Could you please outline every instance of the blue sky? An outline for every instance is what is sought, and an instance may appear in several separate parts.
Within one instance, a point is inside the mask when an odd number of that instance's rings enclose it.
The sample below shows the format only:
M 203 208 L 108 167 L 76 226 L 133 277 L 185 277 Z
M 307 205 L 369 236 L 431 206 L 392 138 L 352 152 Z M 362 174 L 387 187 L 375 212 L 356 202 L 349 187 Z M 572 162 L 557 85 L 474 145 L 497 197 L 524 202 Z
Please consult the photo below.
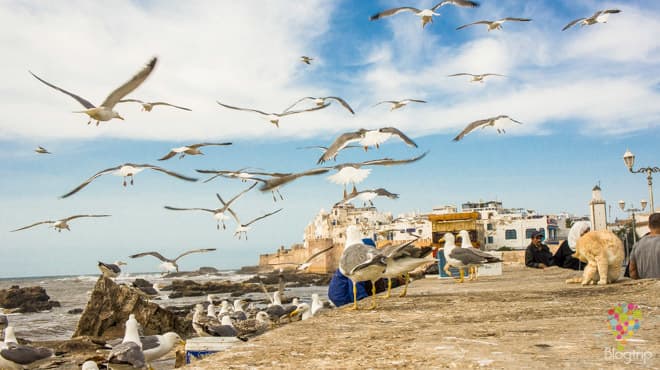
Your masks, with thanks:
M 407 166 L 375 168 L 359 189 L 383 187 L 401 196 L 398 200 L 377 199 L 378 209 L 391 212 L 429 211 L 436 206 L 497 198 L 507 207 L 524 207 L 547 213 L 587 214 L 591 188 L 599 181 L 615 218 L 625 216 L 615 207 L 619 198 L 637 204 L 648 197 L 645 176 L 628 174 L 621 157 L 627 148 L 637 155 L 637 166 L 658 166 L 660 134 L 660 5 L 654 1 L 523 1 L 484 0 L 476 10 L 445 6 L 424 30 L 417 16 L 408 12 L 371 22 L 368 16 L 394 6 L 432 7 L 434 1 L 384 1 L 284 2 L 185 2 L 118 1 L 103 5 L 104 16 L 97 19 L 99 3 L 84 1 L 42 2 L 9 1 L 0 4 L 1 45 L 6 54 L 1 67 L 3 112 L 0 118 L 0 174 L 0 236 L 0 277 L 96 273 L 96 261 L 126 260 L 129 254 L 155 249 L 170 257 L 190 248 L 218 248 L 216 252 L 185 257 L 180 264 L 184 271 L 202 266 L 229 268 L 257 264 L 259 254 L 302 241 L 304 227 L 321 208 L 328 209 L 341 198 L 342 187 L 329 182 L 326 175 L 301 179 L 282 188 L 285 200 L 274 203 L 270 194 L 252 190 L 232 207 L 246 220 L 281 207 L 285 210 L 254 225 L 247 241 L 233 238 L 233 221 L 226 231 L 217 231 L 211 215 L 201 212 L 172 212 L 162 206 L 217 208 L 216 192 L 228 199 L 248 185 L 222 178 L 205 184 L 184 182 L 151 171 L 138 174 L 133 187 L 123 188 L 119 177 L 103 176 L 69 199 L 57 199 L 97 171 L 127 162 L 155 164 L 194 177 L 196 169 L 235 169 L 251 166 L 281 173 L 314 168 L 320 152 L 295 149 L 307 145 L 329 145 L 337 135 L 360 128 L 397 127 L 413 138 L 420 148 L 410 148 L 392 139 L 378 150 L 341 152 L 337 163 L 389 157 L 408 158 L 429 150 L 427 158 Z M 153 56 L 160 57 L 156 70 L 130 97 L 148 100 L 163 100 L 192 108 L 192 112 L 157 107 L 149 114 L 130 104 L 114 107 L 126 118 L 88 127 L 76 101 L 37 82 L 27 70 L 98 104 Z M 278 129 L 255 114 L 222 109 L 215 102 L 270 111 L 280 111 L 303 96 L 343 96 L 357 112 L 353 117 L 336 104 L 324 110 L 283 118 Z M 505 113 L 525 124 L 508 126 L 504 136 L 489 128 L 472 133 L 456 144 L 450 140 L 471 121 Z M 70 232 L 57 233 L 44 225 L 14 233 L 8 231 L 38 221 L 88 213 L 111 214 L 112 218 L 72 220 Z M 203 148 L 207 155 L 157 162 L 171 148 L 204 141 L 232 141 L 232 146 Z M 608 8 L 622 9 L 605 24 L 561 30 L 571 20 Z M 508 17 L 532 17 L 532 23 L 505 23 L 501 31 L 487 32 L 484 25 L 455 30 L 460 25 L 483 19 Z M 415 98 L 429 101 L 392 112 L 385 106 L 371 107 L 380 100 Z M 157 271 L 158 260 L 148 257 L 129 261 L 126 272 Z M 480 84 L 446 76 L 458 72 L 504 74 Z M 32 151 L 39 144 L 55 154 L 39 156 Z M 301 54 L 316 58 L 310 67 L 298 61 Z

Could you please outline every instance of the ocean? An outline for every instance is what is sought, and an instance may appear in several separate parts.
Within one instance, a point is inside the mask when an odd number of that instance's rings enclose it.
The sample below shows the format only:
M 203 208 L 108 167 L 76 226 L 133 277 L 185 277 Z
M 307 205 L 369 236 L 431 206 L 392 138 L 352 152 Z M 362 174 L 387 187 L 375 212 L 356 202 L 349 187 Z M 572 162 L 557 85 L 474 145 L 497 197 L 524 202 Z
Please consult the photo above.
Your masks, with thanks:
M 26 278 L 6 278 L 0 279 L 0 289 L 6 289 L 13 285 L 17 285 L 21 287 L 40 286 L 45 289 L 51 300 L 59 301 L 61 306 L 48 311 L 33 313 L 12 313 L 6 314 L 18 337 L 34 341 L 63 340 L 70 339 L 75 330 L 76 326 L 81 314 L 70 314 L 66 312 L 77 308 L 84 309 L 99 275 L 36 277 Z M 116 278 L 115 282 L 130 285 L 136 278 L 141 278 L 160 286 L 170 285 L 173 280 L 193 280 L 201 283 L 209 281 L 227 281 L 240 282 L 250 278 L 255 275 L 238 274 L 234 271 L 220 271 L 223 275 L 205 275 L 190 277 L 165 278 L 159 273 L 131 274 L 123 274 Z M 183 306 L 206 302 L 207 296 L 187 297 L 172 299 L 166 297 L 171 291 L 163 291 L 159 296 L 151 301 L 164 307 L 171 306 Z M 308 287 L 285 288 L 286 295 L 290 297 L 297 297 L 304 302 L 311 302 L 311 294 L 318 293 L 322 298 L 327 296 L 327 286 L 312 286 Z M 264 299 L 264 293 L 251 293 L 239 298 L 256 299 Z M 229 297 L 229 294 L 213 294 L 218 299 L 227 299 L 232 301 L 237 297 Z

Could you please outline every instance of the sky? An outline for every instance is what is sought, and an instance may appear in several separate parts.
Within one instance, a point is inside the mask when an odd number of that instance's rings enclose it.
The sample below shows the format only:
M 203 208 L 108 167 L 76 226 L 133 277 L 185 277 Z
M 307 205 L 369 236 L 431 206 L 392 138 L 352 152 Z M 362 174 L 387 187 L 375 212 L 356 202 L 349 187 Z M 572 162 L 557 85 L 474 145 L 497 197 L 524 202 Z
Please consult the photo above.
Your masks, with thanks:
M 419 145 L 414 149 L 393 138 L 378 149 L 341 151 L 336 163 L 386 158 L 410 158 L 429 151 L 423 160 L 404 166 L 376 167 L 358 190 L 382 187 L 399 195 L 399 200 L 376 199 L 377 209 L 397 215 L 408 212 L 430 212 L 433 207 L 482 200 L 500 200 L 504 207 L 534 209 L 541 213 L 587 215 L 592 186 L 599 183 L 613 219 L 627 216 L 615 206 L 619 199 L 636 208 L 649 194 L 644 174 L 630 174 L 621 159 L 627 148 L 636 155 L 636 166 L 660 166 L 660 4 L 656 1 L 531 1 L 483 0 L 477 9 L 442 6 L 433 22 L 422 29 L 420 18 L 409 11 L 370 22 L 368 16 L 396 6 L 432 7 L 435 1 L 312 1 L 231 1 L 62 1 L 7 1 L 0 3 L 1 88 L 0 145 L 0 277 L 94 274 L 97 262 L 127 261 L 124 272 L 159 271 L 156 258 L 127 259 L 130 254 L 155 250 L 170 258 L 192 248 L 218 248 L 215 252 L 187 256 L 179 261 L 182 271 L 205 266 L 228 269 L 257 264 L 259 255 L 302 241 L 305 227 L 321 209 L 329 210 L 342 196 L 342 187 L 327 181 L 328 174 L 302 178 L 281 188 L 284 199 L 274 202 L 270 193 L 252 190 L 231 206 L 244 221 L 283 207 L 282 212 L 253 224 L 246 241 L 234 238 L 235 222 L 227 221 L 227 230 L 218 230 L 210 213 L 169 211 L 162 207 L 219 208 L 216 192 L 227 200 L 250 185 L 226 178 L 206 182 L 196 169 L 236 170 L 247 166 L 275 172 L 296 172 L 314 168 L 321 152 L 299 147 L 330 144 L 339 134 L 363 128 L 397 127 Z M 89 125 L 77 101 L 38 82 L 27 71 L 98 104 L 156 55 L 158 62 L 151 76 L 128 97 L 190 107 L 191 112 L 161 106 L 144 113 L 137 104 L 118 104 L 115 108 L 125 119 Z M 322 110 L 283 117 L 279 129 L 255 113 L 229 110 L 215 102 L 277 113 L 304 96 L 340 96 L 357 112 L 354 116 L 335 103 Z M 65 199 L 58 198 L 97 172 L 126 162 L 154 164 L 201 180 L 189 183 L 149 170 L 136 175 L 134 186 L 122 187 L 120 177 L 102 175 L 81 191 Z M 507 124 L 503 135 L 490 127 L 470 133 L 460 142 L 451 141 L 469 122 L 506 113 L 523 124 Z M 157 161 L 172 148 L 195 143 L 230 141 L 234 145 L 201 148 L 205 155 Z M 77 214 L 111 214 L 105 218 L 86 218 L 70 221 L 71 230 L 59 233 L 44 225 L 16 232 L 9 231 L 43 220 L 55 220 Z M 611 7 L 622 10 L 606 23 L 560 31 L 571 20 Z M 488 32 L 482 24 L 456 31 L 462 24 L 506 17 L 532 18 L 532 22 L 505 22 L 502 30 Z M 503 74 L 480 83 L 470 83 L 467 77 L 447 77 L 460 72 Z M 378 101 L 408 98 L 426 100 L 394 111 Z M 38 155 L 33 150 L 40 145 L 54 154 Z M 314 58 L 310 66 L 299 61 L 302 54 Z

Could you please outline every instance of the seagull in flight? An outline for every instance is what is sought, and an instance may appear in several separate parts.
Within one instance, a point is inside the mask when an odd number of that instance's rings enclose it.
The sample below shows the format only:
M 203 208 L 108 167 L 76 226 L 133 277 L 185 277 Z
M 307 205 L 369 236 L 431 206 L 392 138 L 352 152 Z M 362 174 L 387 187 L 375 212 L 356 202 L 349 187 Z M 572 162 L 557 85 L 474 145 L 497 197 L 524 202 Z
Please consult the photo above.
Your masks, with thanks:
M 288 262 L 276 263 L 269 263 L 269 265 L 295 265 L 295 271 L 304 271 L 308 269 L 311 265 L 313 260 L 317 257 L 333 249 L 334 245 L 330 246 L 314 253 L 303 262 L 301 263 Z
M 335 205 L 346 204 L 350 203 L 354 200 L 358 199 L 362 200 L 365 205 L 367 201 L 372 207 L 373 205 L 372 200 L 379 196 L 386 197 L 390 199 L 397 199 L 399 196 L 396 194 L 390 192 L 383 188 L 377 188 L 379 189 L 366 190 L 358 191 L 355 189 Z
M 165 102 L 158 101 L 154 102 L 145 102 L 141 100 L 137 99 L 123 99 L 118 102 L 119 103 L 133 102 L 141 104 L 142 108 L 142 111 L 149 112 L 151 112 L 154 106 L 162 105 L 163 106 L 167 106 L 179 109 L 188 111 L 192 111 L 191 109 L 184 107 L 175 105 Z
M 310 65 L 312 60 L 314 59 L 314 58 L 306 56 L 301 56 L 300 58 L 302 62 L 308 65 Z
M 131 258 L 137 258 L 150 255 L 157 258 L 162 261 L 161 267 L 165 268 L 168 271 L 174 271 L 179 272 L 179 267 L 177 261 L 181 258 L 187 255 L 195 253 L 204 253 L 214 251 L 217 249 L 215 248 L 207 248 L 203 249 L 199 249 L 189 250 L 181 254 L 174 259 L 170 259 L 163 256 L 159 253 L 154 251 L 140 253 L 129 256 Z
M 432 17 L 441 15 L 435 11 L 445 5 L 451 5 L 474 8 L 479 6 L 479 3 L 473 1 L 463 0 L 445 0 L 438 3 L 429 9 L 422 9 L 422 10 L 412 7 L 401 7 L 389 9 L 376 14 L 370 17 L 371 22 L 385 17 L 408 11 L 413 13 L 421 18 L 422 25 L 423 29 L 428 23 L 432 23 L 433 21 Z
M 257 172 L 250 171 L 250 168 L 243 168 L 235 171 L 229 170 L 203 170 L 197 169 L 196 171 L 200 173 L 209 174 L 215 174 L 202 182 L 206 183 L 218 177 L 233 178 L 238 178 L 243 182 L 247 182 L 248 180 L 256 182 L 262 180 L 257 178 L 259 176 L 285 176 L 290 174 L 288 173 Z
M 331 169 L 327 168 L 316 168 L 307 171 L 296 173 L 277 174 L 273 175 L 270 179 L 256 178 L 256 177 L 251 179 L 262 182 L 263 184 L 259 189 L 263 192 L 267 191 L 271 191 L 274 201 L 276 201 L 275 193 L 277 193 L 283 201 L 283 197 L 279 191 L 279 188 L 290 182 L 295 180 L 301 177 L 320 174 L 328 172 Z
M 411 99 L 406 99 L 402 100 L 398 100 L 400 101 L 392 100 L 382 101 L 374 105 L 373 107 L 377 106 L 384 103 L 388 103 L 392 104 L 390 111 L 391 111 L 402 108 L 411 102 L 423 103 L 427 103 L 427 102 L 423 100 Z
M 306 112 L 319 110 L 327 107 L 330 104 L 327 104 L 303 110 L 289 111 L 285 111 L 281 113 L 267 113 L 263 111 L 254 109 L 236 107 L 224 104 L 217 101 L 218 104 L 226 108 L 232 109 L 236 110 L 247 111 L 258 113 L 266 117 L 270 123 L 274 124 L 275 126 L 279 128 L 279 120 L 283 117 L 288 115 Z
M 498 29 L 501 30 L 502 28 L 501 24 L 507 21 L 528 22 L 532 19 L 524 18 L 507 17 L 499 20 L 493 21 L 483 20 L 464 25 L 457 27 L 456 30 L 459 30 L 470 26 L 479 24 L 483 24 L 487 25 L 489 31 Z
M 488 126 L 492 126 L 495 127 L 498 133 L 505 133 L 504 129 L 496 126 L 499 120 L 506 119 L 518 124 L 523 124 L 507 115 L 500 115 L 498 116 L 489 118 L 475 121 L 467 125 L 452 141 L 459 141 L 466 135 L 477 128 L 481 127 L 482 129 Z
M 227 208 L 229 212 L 235 220 L 238 226 L 234 234 L 235 238 L 237 235 L 240 241 L 242 235 L 244 235 L 247 242 L 247 233 L 249 230 L 251 224 L 257 221 L 280 212 L 283 208 L 274 211 L 255 218 L 250 221 L 246 223 L 242 223 L 235 212 L 231 208 Z
M 223 146 L 232 145 L 232 142 L 225 142 L 221 143 L 201 143 L 185 146 L 174 148 L 164 156 L 157 160 L 161 161 L 169 159 L 173 157 L 179 153 L 179 159 L 183 158 L 186 155 L 203 155 L 199 148 L 206 146 Z
M 591 17 L 585 18 L 579 18 L 572 21 L 565 26 L 562 30 L 562 32 L 578 23 L 582 26 L 588 25 L 592 25 L 598 23 L 607 23 L 610 14 L 616 14 L 622 11 L 618 9 L 608 9 L 606 10 L 601 10 L 594 13 Z
M 256 182 L 249 187 L 236 195 L 227 202 L 225 203 L 220 195 L 216 193 L 217 198 L 223 203 L 223 206 L 215 209 L 197 208 L 181 208 L 166 206 L 163 208 L 170 210 L 185 211 L 194 210 L 205 211 L 211 213 L 217 222 L 217 229 L 220 230 L 220 223 L 222 223 L 222 228 L 226 230 L 225 220 L 229 218 L 225 213 L 229 208 L 230 205 L 241 196 L 255 187 L 257 184 Z
M 350 106 L 345 100 L 339 97 L 333 96 L 329 96 L 325 97 L 304 97 L 300 99 L 295 102 L 290 106 L 284 110 L 285 113 L 301 102 L 307 100 L 313 100 L 316 106 L 318 107 L 326 105 L 326 100 L 332 99 L 338 102 L 346 109 L 352 114 L 355 114 L 354 110 Z
M 417 144 L 411 139 L 398 129 L 394 127 L 384 127 L 379 129 L 367 130 L 362 128 L 353 132 L 348 132 L 338 136 L 335 140 L 326 150 L 316 163 L 321 164 L 331 159 L 335 159 L 339 151 L 340 151 L 348 147 L 350 143 L 357 142 L 367 151 L 370 146 L 374 146 L 377 148 L 391 137 L 397 136 L 409 146 L 413 147 L 417 147 Z
M 140 164 L 126 163 L 121 165 L 103 170 L 98 172 L 69 192 L 59 198 L 65 198 L 76 193 L 88 185 L 94 180 L 102 175 L 111 174 L 123 177 L 123 186 L 127 186 L 126 178 L 130 176 L 130 184 L 133 185 L 133 176 L 146 169 L 150 169 L 156 171 L 187 181 L 195 182 L 198 179 L 184 176 L 175 172 L 169 171 L 160 167 L 148 164 Z
M 73 98 L 87 109 L 80 111 L 76 111 L 73 113 L 86 113 L 89 117 L 88 125 L 95 119 L 97 127 L 100 121 L 108 121 L 114 118 L 125 120 L 113 108 L 123 97 L 130 93 L 143 83 L 152 72 L 158 59 L 155 57 L 150 60 L 146 66 L 128 81 L 110 93 L 104 101 L 98 107 L 87 100 L 79 96 L 54 85 L 42 79 L 30 71 L 29 72 L 38 80 L 46 85 L 63 93 Z
M 50 152 L 45 148 L 41 146 L 38 146 L 34 151 L 39 154 L 53 154 Z
M 462 76 L 471 76 L 472 78 L 470 82 L 478 82 L 483 83 L 485 78 L 488 76 L 496 76 L 505 77 L 504 75 L 492 73 L 479 74 L 463 73 L 456 73 L 458 74 L 454 74 L 447 76 L 449 77 Z
M 71 231 L 69 227 L 68 222 L 74 219 L 86 217 L 108 217 L 112 215 L 75 215 L 71 216 L 62 219 L 56 220 L 48 220 L 37 222 L 33 224 L 10 231 L 13 232 L 23 230 L 42 224 L 52 224 L 53 228 L 60 232 L 64 229 Z

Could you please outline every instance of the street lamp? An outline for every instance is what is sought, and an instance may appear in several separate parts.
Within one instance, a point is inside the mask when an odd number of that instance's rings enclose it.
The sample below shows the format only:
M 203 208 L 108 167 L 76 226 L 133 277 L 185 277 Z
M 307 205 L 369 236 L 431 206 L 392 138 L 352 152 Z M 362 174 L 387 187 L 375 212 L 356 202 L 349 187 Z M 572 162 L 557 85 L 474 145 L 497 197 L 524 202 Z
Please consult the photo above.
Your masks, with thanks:
M 626 166 L 631 173 L 647 173 L 647 178 L 649 191 L 650 211 L 652 213 L 655 211 L 653 198 L 652 181 L 652 173 L 660 172 L 660 167 L 648 167 L 640 168 L 637 170 L 633 170 L 633 167 L 635 159 L 635 155 L 628 150 L 624 154 L 623 159 Z

